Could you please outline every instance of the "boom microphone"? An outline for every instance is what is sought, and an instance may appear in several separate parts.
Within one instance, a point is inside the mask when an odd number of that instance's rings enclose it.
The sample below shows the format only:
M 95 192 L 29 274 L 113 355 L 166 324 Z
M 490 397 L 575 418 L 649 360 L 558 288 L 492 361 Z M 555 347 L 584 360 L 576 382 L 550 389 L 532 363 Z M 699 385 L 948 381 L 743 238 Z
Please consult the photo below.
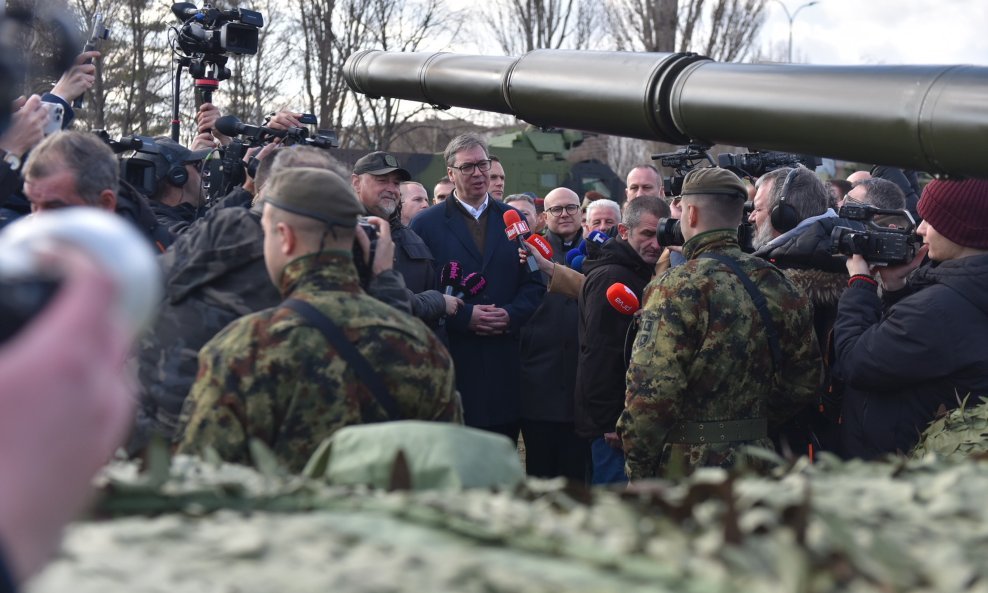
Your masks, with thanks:
M 633 315 L 640 307 L 639 300 L 632 290 L 623 283 L 613 283 L 607 290 L 606 294 L 608 302 L 619 312 L 626 315 Z
M 508 239 L 513 241 L 517 240 L 519 249 L 525 249 L 523 242 L 529 238 L 530 232 L 527 223 L 521 220 L 519 213 L 512 208 L 503 213 L 503 221 L 505 225 L 505 231 Z M 533 258 L 527 258 L 528 268 L 530 272 L 538 272 L 538 262 Z
M 486 278 L 480 273 L 474 272 L 467 275 L 463 280 L 460 287 L 460 291 L 455 296 L 458 298 L 470 298 L 478 296 L 486 288 L 487 282 Z

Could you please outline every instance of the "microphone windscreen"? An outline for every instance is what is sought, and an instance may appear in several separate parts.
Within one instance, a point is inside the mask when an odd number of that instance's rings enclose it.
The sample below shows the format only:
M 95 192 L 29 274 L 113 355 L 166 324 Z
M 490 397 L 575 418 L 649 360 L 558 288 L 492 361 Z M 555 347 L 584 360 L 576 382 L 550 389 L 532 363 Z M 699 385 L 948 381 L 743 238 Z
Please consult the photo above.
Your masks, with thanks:
M 568 251 L 566 255 L 566 262 L 568 266 L 573 267 L 573 261 L 576 256 L 582 255 L 578 248 L 573 248 Z
M 550 243 L 544 236 L 533 234 L 528 237 L 525 241 L 537 249 L 542 256 L 547 259 L 552 259 L 554 252 Z
M 506 227 L 510 227 L 520 222 L 520 217 L 517 211 L 510 209 L 503 213 L 503 221 Z
M 630 315 L 636 312 L 640 306 L 638 298 L 631 289 L 622 283 L 613 283 L 607 290 L 606 294 L 608 302 L 619 312 L 623 314 Z
M 594 230 L 588 235 L 586 240 L 590 243 L 593 243 L 598 245 L 602 245 L 611 239 L 607 234 L 602 232 L 598 230 Z
M 482 274 L 474 272 L 466 276 L 463 281 L 463 289 L 466 294 L 471 297 L 477 296 L 479 294 L 486 288 L 487 280 Z
M 582 272 L 582 266 L 587 256 L 580 254 L 573 258 L 570 267 L 576 271 Z
M 242 126 L 240 120 L 235 115 L 226 115 L 219 118 L 214 122 L 214 126 L 217 131 L 229 137 L 237 137 L 241 132 Z

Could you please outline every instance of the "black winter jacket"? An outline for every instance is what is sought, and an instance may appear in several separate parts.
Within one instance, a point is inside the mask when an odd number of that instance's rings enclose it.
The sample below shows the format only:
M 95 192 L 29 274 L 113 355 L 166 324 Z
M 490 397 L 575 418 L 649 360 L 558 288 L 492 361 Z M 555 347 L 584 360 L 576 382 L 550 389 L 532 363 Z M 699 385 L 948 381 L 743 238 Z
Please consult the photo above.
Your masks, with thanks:
M 608 432 L 614 432 L 616 422 L 624 408 L 626 388 L 625 376 L 628 362 L 625 352 L 626 336 L 633 318 L 619 312 L 611 306 L 606 297 L 606 291 L 613 284 L 619 282 L 625 284 L 641 299 L 645 288 L 654 273 L 654 266 L 646 263 L 625 240 L 616 237 L 602 247 L 599 257 L 585 261 L 583 269 L 587 277 L 579 299 L 579 329 L 580 351 L 577 375 L 575 420 L 578 435 L 585 438 L 597 438 Z
M 910 276 L 907 289 L 914 292 L 897 301 L 883 313 L 876 287 L 864 282 L 855 282 L 841 297 L 835 328 L 836 370 L 846 383 L 844 414 L 844 442 L 847 453 L 852 456 L 870 458 L 897 451 L 908 452 L 940 408 L 953 409 L 969 393 L 973 398 L 988 395 L 988 255 L 978 255 L 943 262 L 921 268 Z M 900 295 L 885 295 L 890 300 Z

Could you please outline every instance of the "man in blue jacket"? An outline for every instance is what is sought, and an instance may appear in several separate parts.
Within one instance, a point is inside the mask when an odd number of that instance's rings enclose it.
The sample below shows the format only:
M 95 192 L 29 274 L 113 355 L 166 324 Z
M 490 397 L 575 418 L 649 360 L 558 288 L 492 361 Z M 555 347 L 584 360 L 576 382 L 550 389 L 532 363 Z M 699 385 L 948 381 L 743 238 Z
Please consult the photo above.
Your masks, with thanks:
M 541 303 L 545 288 L 540 275 L 519 264 L 517 243 L 506 238 L 503 214 L 513 208 L 493 199 L 488 193 L 491 162 L 485 142 L 479 137 L 467 134 L 454 138 L 444 151 L 448 173 L 456 188 L 448 198 L 418 215 L 412 222 L 412 229 L 423 239 L 435 258 L 437 270 L 452 260 L 460 263 L 464 275 L 475 272 L 486 277 L 486 288 L 476 295 L 466 295 L 464 306 L 445 321 L 449 336 L 449 349 L 454 359 L 457 386 L 462 398 L 466 424 L 506 435 L 514 441 L 518 437 L 520 412 L 520 372 L 519 331 Z
M 988 396 L 988 180 L 970 179 L 957 181 L 933 180 L 925 189 L 918 208 L 925 221 L 917 228 L 925 243 L 910 264 L 880 269 L 878 274 L 884 292 L 881 299 L 878 295 L 878 283 L 872 278 L 870 265 L 859 254 L 848 259 L 849 287 L 840 299 L 835 327 L 836 371 L 847 384 L 844 408 L 844 444 L 847 455 L 871 459 L 888 453 L 907 452 L 917 443 L 920 434 L 940 411 L 956 408 L 964 397 Z M 932 263 L 918 267 L 926 254 Z

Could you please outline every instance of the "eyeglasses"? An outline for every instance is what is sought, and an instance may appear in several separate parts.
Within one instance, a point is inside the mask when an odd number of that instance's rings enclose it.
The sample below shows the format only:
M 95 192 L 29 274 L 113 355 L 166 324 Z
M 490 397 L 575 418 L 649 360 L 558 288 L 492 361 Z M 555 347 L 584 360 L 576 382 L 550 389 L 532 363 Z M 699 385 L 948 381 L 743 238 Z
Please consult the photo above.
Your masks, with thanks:
M 574 215 L 579 209 L 579 205 L 574 204 L 570 204 L 565 206 L 556 206 L 546 209 L 548 213 L 555 217 L 560 217 L 565 209 L 566 214 Z
M 470 175 L 474 173 L 475 169 L 479 169 L 482 172 L 486 172 L 491 169 L 492 163 L 490 160 L 484 160 L 474 163 L 466 163 L 458 166 L 454 165 L 449 166 L 454 169 L 458 169 L 462 173 L 466 175 Z

